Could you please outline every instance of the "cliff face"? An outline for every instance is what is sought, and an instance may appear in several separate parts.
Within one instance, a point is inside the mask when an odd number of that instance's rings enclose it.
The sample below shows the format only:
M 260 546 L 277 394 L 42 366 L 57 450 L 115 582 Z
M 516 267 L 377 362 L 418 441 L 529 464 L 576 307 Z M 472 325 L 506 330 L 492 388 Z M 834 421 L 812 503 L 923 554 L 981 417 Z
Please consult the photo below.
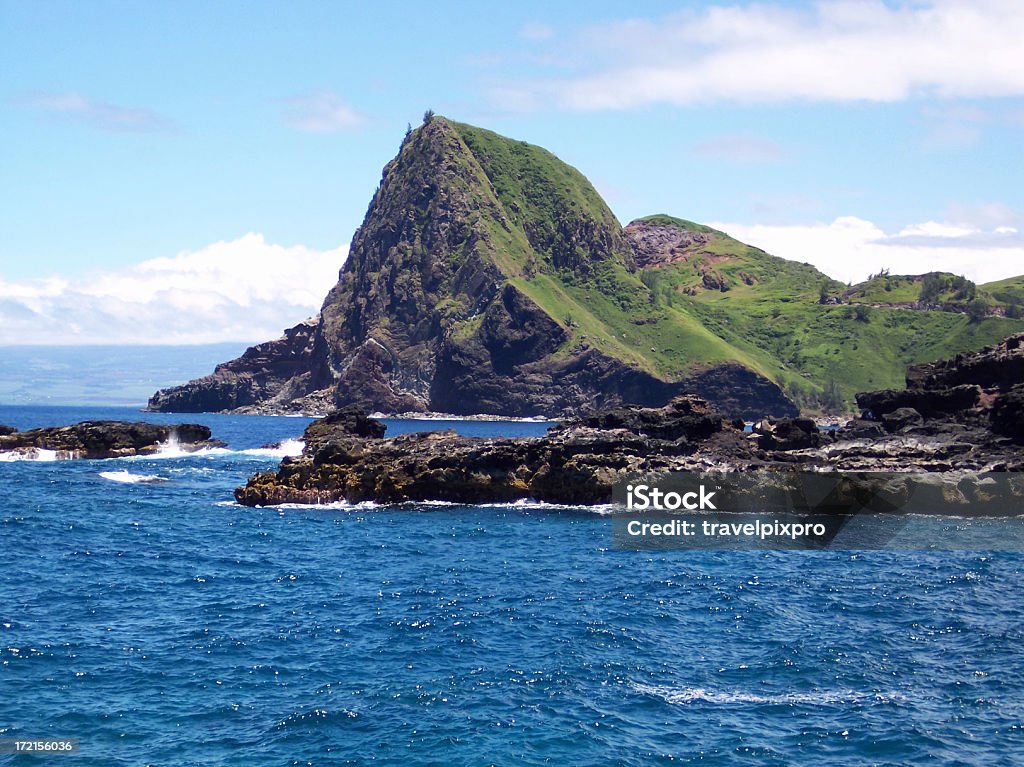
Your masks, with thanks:
M 793 414 L 796 410 L 778 387 L 691 319 L 658 314 L 638 276 L 633 246 L 607 206 L 584 177 L 543 149 L 436 117 L 407 136 L 396 158 L 388 164 L 336 285 L 327 295 L 319 316 L 286 331 L 282 338 L 250 348 L 241 358 L 220 365 L 212 375 L 154 394 L 149 407 L 161 411 L 315 412 L 355 404 L 376 412 L 435 411 L 463 414 L 555 415 L 626 402 L 655 406 L 692 387 L 736 415 Z M 665 347 L 676 329 L 696 354 Z

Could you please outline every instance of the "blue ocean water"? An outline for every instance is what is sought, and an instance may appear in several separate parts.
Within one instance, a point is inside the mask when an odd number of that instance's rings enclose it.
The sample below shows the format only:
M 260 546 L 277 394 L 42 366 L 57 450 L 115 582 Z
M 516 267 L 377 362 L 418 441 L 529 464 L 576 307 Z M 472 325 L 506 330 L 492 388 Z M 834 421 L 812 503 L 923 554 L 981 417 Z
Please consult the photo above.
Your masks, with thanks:
M 825 765 L 1010 764 L 1024 755 L 1024 556 L 1016 552 L 632 552 L 611 550 L 611 520 L 589 510 L 532 506 L 293 507 L 249 509 L 231 503 L 231 490 L 252 472 L 275 467 L 279 457 L 259 446 L 300 435 L 306 419 L 145 414 L 154 421 L 207 421 L 232 450 L 189 456 L 104 461 L 0 463 L 0 737 L 78 737 L 77 755 L 0 756 L 0 764 L 166 765 L 797 764 Z M 143 418 L 123 409 L 43 409 L 0 407 L 0 422 L 24 427 L 100 417 Z M 543 425 L 467 423 L 466 430 L 538 433 Z M 159 484 L 117 482 L 100 474 L 160 476 Z M 391 423 L 392 430 L 424 427 L 424 423 Z

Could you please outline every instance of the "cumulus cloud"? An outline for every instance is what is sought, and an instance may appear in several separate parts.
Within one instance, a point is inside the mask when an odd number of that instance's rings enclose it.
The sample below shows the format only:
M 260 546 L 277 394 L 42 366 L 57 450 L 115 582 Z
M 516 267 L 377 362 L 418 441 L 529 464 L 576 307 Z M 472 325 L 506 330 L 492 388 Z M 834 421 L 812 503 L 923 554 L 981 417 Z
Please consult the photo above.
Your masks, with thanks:
M 1024 38 L 1024 13 L 1018 0 L 938 0 L 889 4 L 876 0 L 830 0 L 796 8 L 779 2 L 738 5 L 716 5 L 653 19 L 640 18 L 588 27 L 566 57 L 579 69 L 577 75 L 557 79 L 504 84 L 494 96 L 504 103 L 527 107 L 563 105 L 582 110 L 625 109 L 654 104 L 686 105 L 715 102 L 774 103 L 801 101 L 845 102 L 856 101 L 895 102 L 923 95 L 946 98 L 1019 96 L 1024 93 L 1024 67 L 1019 66 L 1020 40 Z
M 313 133 L 333 133 L 358 127 L 365 123 L 367 118 L 352 107 L 334 91 L 322 90 L 285 99 L 283 109 L 283 119 L 286 124 L 301 131 Z
M 78 93 L 64 93 L 62 94 L 44 94 L 32 96 L 19 100 L 19 104 L 53 115 L 77 121 L 105 131 L 143 133 L 160 132 L 172 129 L 173 125 L 169 119 L 149 109 L 123 106 L 92 100 Z
M 61 278 L 7 282 L 0 280 L 0 344 L 180 344 L 269 340 L 318 310 L 328 290 L 336 283 L 348 247 L 325 251 L 268 243 L 261 234 L 250 233 L 236 240 L 215 243 L 199 250 L 182 252 L 172 257 L 154 258 L 123 269 L 96 272 L 75 283 Z
M 711 225 L 742 241 L 761 248 L 774 255 L 812 264 L 831 277 L 847 282 L 858 282 L 883 269 L 890 269 L 892 274 L 919 274 L 934 271 L 944 271 L 964 275 L 978 284 L 1024 274 L 1024 237 L 1016 228 L 1003 226 L 988 230 L 975 226 L 932 221 L 906 226 L 897 232 L 887 233 L 875 223 L 856 217 L 838 217 L 830 223 L 817 223 L 806 225 L 750 225 L 735 223 L 716 223 Z

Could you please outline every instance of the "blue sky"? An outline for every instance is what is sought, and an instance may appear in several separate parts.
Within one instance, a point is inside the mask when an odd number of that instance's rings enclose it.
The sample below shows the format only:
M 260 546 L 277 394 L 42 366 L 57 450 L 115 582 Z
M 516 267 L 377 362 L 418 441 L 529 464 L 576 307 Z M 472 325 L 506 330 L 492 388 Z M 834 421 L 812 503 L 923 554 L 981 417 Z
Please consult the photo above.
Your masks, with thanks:
M 811 261 L 835 277 L 853 281 L 886 266 L 896 273 L 945 268 L 982 280 L 1024 273 L 1024 74 L 1019 51 L 1024 34 L 1024 6 L 1018 0 L 783 3 L 613 2 L 469 5 L 457 3 L 247 3 L 0 2 L 0 127 L 6 148 L 0 171 L 0 343 L 94 342 L 260 340 L 314 312 L 335 277 L 385 164 L 426 108 L 549 148 L 589 176 L 622 222 L 660 211 L 716 225 L 777 255 Z

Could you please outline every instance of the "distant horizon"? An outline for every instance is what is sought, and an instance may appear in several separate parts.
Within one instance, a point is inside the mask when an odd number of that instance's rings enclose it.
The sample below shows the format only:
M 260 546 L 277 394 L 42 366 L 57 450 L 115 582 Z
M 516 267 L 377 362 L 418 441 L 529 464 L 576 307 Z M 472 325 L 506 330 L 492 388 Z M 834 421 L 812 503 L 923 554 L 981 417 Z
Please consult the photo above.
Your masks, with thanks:
M 713 226 L 774 255 L 812 264 L 833 279 L 854 283 L 885 268 L 905 275 L 945 270 L 982 283 L 1024 274 L 1024 155 L 1024 71 L 1018 65 L 1024 8 L 1012 0 L 865 3 L 795 0 L 680 3 L 675 7 L 648 0 L 630 6 L 599 0 L 585 10 L 532 0 L 468 15 L 450 0 L 406 7 L 401 25 L 387 8 L 300 4 L 281 15 L 274 4 L 148 5 L 1 2 L 0 60 L 11 75 L 0 88 L 0 108 L 9 147 L 0 196 L 0 343 L 131 344 L 157 337 L 170 344 L 211 343 L 248 336 L 271 338 L 317 310 L 336 278 L 385 164 L 396 154 L 406 124 L 417 125 L 425 109 L 545 147 L 588 177 L 622 223 L 660 212 Z

